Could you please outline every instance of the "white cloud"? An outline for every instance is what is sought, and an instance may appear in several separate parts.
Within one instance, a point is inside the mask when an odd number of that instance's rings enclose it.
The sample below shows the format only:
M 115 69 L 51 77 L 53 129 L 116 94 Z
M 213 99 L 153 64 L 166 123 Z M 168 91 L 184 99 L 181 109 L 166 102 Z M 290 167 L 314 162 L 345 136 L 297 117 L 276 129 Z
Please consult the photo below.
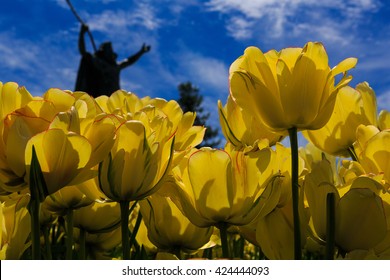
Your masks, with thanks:
M 390 111 L 390 89 L 389 89 L 382 93 L 376 93 L 377 95 L 377 100 L 378 114 L 381 110 L 385 110 Z
M 151 5 L 147 3 L 141 2 L 136 2 L 134 10 L 119 10 L 115 11 L 111 10 L 105 10 L 99 14 L 86 14 L 86 20 L 91 28 L 91 29 L 102 32 L 107 33 L 117 32 L 121 30 L 124 32 L 130 27 L 138 26 L 144 28 L 148 30 L 155 30 L 159 28 L 163 21 L 156 16 L 156 9 Z
M 215 92 L 208 94 L 212 94 L 217 97 L 220 96 L 226 96 L 228 88 L 228 66 L 224 63 L 214 58 L 204 56 L 200 54 L 193 52 L 188 51 L 179 55 L 178 60 L 179 68 L 180 72 L 184 74 L 190 81 L 202 87 L 207 88 Z
M 313 34 L 319 33 L 329 38 L 338 38 L 347 30 L 356 26 L 359 21 L 363 20 L 366 13 L 375 12 L 380 6 L 379 0 L 349 0 L 345 1 L 331 0 L 326 1 L 308 0 L 297 0 L 293 1 L 283 0 L 254 0 L 250 1 L 234 0 L 211 0 L 206 3 L 207 10 L 222 13 L 226 18 L 226 27 L 229 34 L 236 39 L 250 38 L 261 30 L 261 36 L 278 37 L 286 35 L 293 27 L 295 34 L 304 34 L 310 27 Z M 318 26 L 323 26 L 324 22 L 328 23 L 332 22 L 331 26 L 337 26 L 329 36 L 327 32 L 331 31 L 330 27 L 326 30 L 322 30 Z M 297 24 L 301 28 L 294 28 Z M 332 34 L 336 34 L 336 37 L 331 37 Z
M 3 67 L 0 68 L 0 75 L 2 82 L 14 81 L 21 85 L 25 86 L 34 95 L 40 95 L 49 88 L 54 87 L 65 89 L 73 89 L 78 63 L 78 54 L 73 51 L 73 48 L 67 49 L 62 49 L 54 43 L 56 36 L 53 34 L 53 41 L 47 42 L 40 41 L 38 42 L 33 42 L 29 40 L 17 38 L 14 34 L 8 33 L 0 33 L 0 60 Z

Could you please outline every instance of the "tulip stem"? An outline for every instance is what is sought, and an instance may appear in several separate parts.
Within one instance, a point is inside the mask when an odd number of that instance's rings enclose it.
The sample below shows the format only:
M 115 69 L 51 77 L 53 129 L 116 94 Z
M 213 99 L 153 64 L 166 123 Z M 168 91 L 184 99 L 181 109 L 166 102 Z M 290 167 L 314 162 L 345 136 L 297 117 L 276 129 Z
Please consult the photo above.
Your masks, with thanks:
M 227 224 L 222 222 L 218 226 L 220 232 L 221 244 L 222 248 L 222 252 L 223 258 L 225 258 L 229 259 L 230 257 L 229 247 L 228 240 L 227 232 L 228 226 Z
M 121 226 L 122 244 L 123 260 L 129 260 L 130 258 L 130 249 L 129 230 L 129 217 L 130 213 L 129 208 L 130 202 L 128 201 L 120 201 L 121 217 Z
M 43 228 L 44 239 L 45 245 L 46 259 L 48 260 L 52 260 L 52 255 L 51 244 L 49 234 L 50 236 L 50 227 L 46 225 L 44 225 Z
M 31 199 L 28 206 L 28 210 L 30 214 L 31 218 L 31 228 L 32 250 L 32 258 L 33 260 L 37 260 L 41 259 L 40 237 L 40 224 L 39 220 L 40 210 L 40 200 L 36 199 L 31 198 Z
M 298 173 L 299 169 L 298 146 L 297 132 L 297 128 L 293 127 L 293 128 L 288 129 L 290 141 L 291 151 L 291 172 L 292 194 L 293 219 L 294 229 L 294 258 L 299 261 L 302 257 L 301 248 L 301 234 L 300 230 L 299 207 L 299 192 Z
M 86 258 L 86 231 L 85 229 L 81 227 L 80 229 L 79 246 L 80 246 L 79 257 L 80 260 L 85 260 Z
M 131 235 L 129 244 L 129 248 L 133 248 L 132 247 L 135 241 L 136 237 L 138 231 L 142 220 L 142 216 L 141 212 L 139 212 L 137 218 L 137 219 L 132 232 Z M 136 201 L 135 204 L 137 203 Z
M 326 212 L 326 220 L 327 218 L 326 227 L 326 259 L 328 260 L 332 260 L 334 259 L 335 239 L 335 194 L 332 192 L 327 194 L 327 198 L 326 203 L 327 207 Z
M 69 209 L 67 212 L 66 217 L 66 230 L 67 234 L 66 243 L 66 258 L 67 260 L 71 260 L 72 259 L 73 251 L 72 253 L 73 241 L 73 209 Z

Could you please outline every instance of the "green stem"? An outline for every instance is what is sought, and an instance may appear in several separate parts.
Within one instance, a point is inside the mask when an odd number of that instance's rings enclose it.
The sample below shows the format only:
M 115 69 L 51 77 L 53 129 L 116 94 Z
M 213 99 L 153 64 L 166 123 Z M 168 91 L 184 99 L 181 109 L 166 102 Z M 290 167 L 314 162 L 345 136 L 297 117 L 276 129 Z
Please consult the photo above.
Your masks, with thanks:
M 327 206 L 326 211 L 327 215 L 325 216 L 327 217 L 326 228 L 327 233 L 326 234 L 326 259 L 329 260 L 333 260 L 334 258 L 335 242 L 335 194 L 333 193 L 328 193 L 327 196 Z
M 353 147 L 349 147 L 348 150 L 348 152 L 353 161 L 357 161 L 358 163 L 358 159 L 357 156 Z
M 129 248 L 132 248 L 133 244 L 134 245 L 136 237 L 138 231 L 142 220 L 142 216 L 141 212 L 139 212 L 137 218 L 136 222 L 131 235 L 129 244 Z M 137 203 L 136 201 L 135 203 Z
M 220 235 L 221 241 L 222 250 L 223 258 L 230 258 L 229 246 L 228 242 L 227 231 L 228 225 L 225 223 L 220 223 L 220 224 L 218 227 L 220 231 Z
M 32 258 L 33 260 L 37 260 L 41 259 L 40 237 L 40 224 L 39 220 L 40 212 L 40 200 L 31 198 L 28 209 L 29 212 L 31 217 L 31 228 L 32 250 Z
M 86 233 L 85 229 L 81 227 L 80 229 L 79 246 L 80 246 L 79 257 L 80 260 L 85 260 L 86 258 Z
M 294 229 L 294 258 L 299 261 L 302 257 L 301 246 L 301 233 L 300 229 L 299 208 L 299 192 L 298 173 L 299 169 L 298 146 L 297 132 L 297 128 L 293 127 L 293 128 L 288 129 L 290 141 L 291 149 L 291 172 L 292 194 L 293 219 Z
M 129 206 L 130 202 L 128 201 L 120 201 L 121 217 L 121 226 L 122 244 L 123 260 L 129 260 L 130 258 L 130 254 L 129 225 L 128 220 L 129 222 L 129 213 L 130 215 Z
M 67 233 L 66 244 L 66 259 L 71 261 L 73 252 L 72 253 L 73 241 L 73 209 L 69 209 L 66 215 L 66 229 Z
M 52 254 L 50 238 L 49 239 L 50 231 L 50 227 L 46 225 L 44 225 L 43 230 L 45 245 L 46 259 L 48 260 L 52 260 Z
M 182 258 L 181 254 L 181 250 L 180 246 L 178 246 L 174 247 L 171 251 L 172 255 L 173 253 L 180 261 Z
M 212 253 L 213 248 L 211 247 L 206 249 L 203 251 L 203 253 L 202 257 L 208 259 L 210 259 L 211 260 L 213 255 L 213 251 Z

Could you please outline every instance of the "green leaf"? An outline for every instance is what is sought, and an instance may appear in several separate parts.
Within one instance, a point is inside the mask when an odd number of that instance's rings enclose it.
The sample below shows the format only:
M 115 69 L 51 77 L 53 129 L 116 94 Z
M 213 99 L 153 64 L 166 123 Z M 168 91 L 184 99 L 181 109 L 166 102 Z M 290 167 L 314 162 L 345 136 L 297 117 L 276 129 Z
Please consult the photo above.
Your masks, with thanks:
M 43 174 L 36 154 L 35 148 L 33 145 L 32 150 L 32 157 L 30 167 L 30 187 L 31 199 L 33 200 L 37 200 L 41 202 L 43 202 L 46 197 L 49 194 Z

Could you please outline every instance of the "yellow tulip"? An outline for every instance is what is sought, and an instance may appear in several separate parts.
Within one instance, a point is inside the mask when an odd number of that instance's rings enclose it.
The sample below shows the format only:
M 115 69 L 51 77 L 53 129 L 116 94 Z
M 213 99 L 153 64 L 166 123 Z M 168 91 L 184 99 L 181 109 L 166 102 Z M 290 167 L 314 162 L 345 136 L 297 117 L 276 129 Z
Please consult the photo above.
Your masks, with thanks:
M 89 167 L 94 167 L 106 158 L 114 143 L 116 126 L 112 118 L 104 114 L 100 114 L 96 116 L 91 115 L 87 118 L 81 120 L 80 117 L 79 112 L 74 106 L 68 111 L 59 113 L 50 124 L 50 129 L 57 128 L 61 129 L 66 133 L 70 132 L 78 134 L 85 137 L 91 145 L 92 151 L 90 160 L 87 165 Z
M 268 148 L 247 154 L 235 150 L 228 144 L 224 151 L 207 148 L 203 148 L 184 157 L 180 164 L 172 170 L 174 181 L 169 184 L 165 184 L 163 189 L 174 201 L 192 223 L 200 227 L 207 227 L 224 223 L 231 225 L 244 225 L 249 223 L 259 214 L 266 215 L 278 204 L 279 196 L 271 194 L 280 190 L 280 181 L 278 177 L 274 177 L 273 152 Z M 267 200 L 272 197 L 272 201 Z
M 280 141 L 285 137 L 281 134 L 272 132 L 261 122 L 254 118 L 254 116 L 249 112 L 240 108 L 230 95 L 224 108 L 220 100 L 219 102 L 218 100 L 219 116 L 222 131 L 226 139 L 238 149 L 249 147 L 256 147 L 258 142 L 262 140 L 267 140 L 270 146 L 274 145 L 276 142 Z
M 27 103 L 33 99 L 31 95 L 26 89 L 25 87 L 19 87 L 15 82 L 9 82 L 4 84 L 0 82 L 0 119 L 3 120 L 7 115 L 20 108 L 24 107 Z
M 368 126 L 360 125 L 357 129 L 357 140 L 354 144 L 354 148 L 356 152 L 359 162 L 367 174 L 371 173 L 376 175 L 383 174 L 384 179 L 387 186 L 388 187 L 390 183 L 390 164 L 389 160 L 390 153 L 389 149 L 390 141 L 390 130 L 379 131 L 376 127 L 372 126 Z
M 75 186 L 67 186 L 60 189 L 54 193 L 50 195 L 44 200 L 45 208 L 50 211 L 62 216 L 66 215 L 69 210 L 77 209 L 88 206 L 94 202 L 94 200 L 86 195 L 83 191 L 82 186 L 77 185 Z
M 173 253 L 176 250 L 192 251 L 198 249 L 208 242 L 213 231 L 212 227 L 200 228 L 192 224 L 169 198 L 166 198 L 157 194 L 155 194 L 139 202 L 141 207 L 140 210 L 146 226 L 148 229 L 148 238 L 159 248 L 165 250 L 172 250 Z
M 92 259 L 113 259 L 112 255 L 112 251 L 116 249 L 120 245 L 121 241 L 121 233 L 120 226 L 110 231 L 99 233 L 90 233 L 86 232 L 86 245 L 90 250 L 88 252 Z M 79 228 L 74 228 L 74 232 L 75 240 L 78 240 L 80 231 Z
M 32 147 L 35 146 L 37 157 L 41 167 L 48 192 L 51 195 L 63 187 L 70 185 L 75 185 L 83 182 L 96 176 L 96 172 L 90 170 L 85 168 L 90 160 L 92 148 L 90 143 L 85 137 L 72 133 L 66 134 L 62 129 L 49 129 L 32 137 L 28 142 L 25 151 L 25 163 L 27 171 L 26 178 L 29 178 L 29 172 L 32 155 Z
M 331 117 L 325 126 L 317 130 L 309 130 L 304 132 L 304 135 L 316 146 L 327 153 L 340 156 L 349 157 L 350 153 L 349 150 L 352 149 L 352 145 L 356 140 L 356 129 L 360 124 L 377 126 L 377 109 L 375 96 L 375 92 L 369 86 L 367 82 L 356 85 L 356 89 L 347 86 L 340 89 L 336 99 L 336 103 Z
M 27 205 L 29 201 L 29 196 L 23 195 L 15 199 L 8 200 L 0 204 L 0 224 L 1 228 L 0 233 L 0 260 L 9 259 L 20 259 L 25 250 L 31 245 L 28 241 L 30 233 L 30 216 L 27 209 Z
M 74 211 L 74 218 L 73 222 L 75 227 L 82 229 L 89 233 L 101 233 L 110 231 L 119 227 L 120 225 L 120 208 L 118 203 L 114 202 L 95 202 L 87 206 L 82 207 Z
M 315 232 L 321 240 L 326 241 L 326 202 L 328 193 L 335 193 L 335 220 L 335 241 L 337 246 L 346 252 L 358 249 L 368 250 L 373 248 L 385 238 L 387 231 L 387 224 L 384 207 L 382 201 L 381 195 L 383 188 L 378 182 L 371 178 L 367 177 L 358 177 L 354 179 L 350 185 L 334 186 L 332 170 L 328 161 L 324 160 L 313 167 L 312 172 L 306 176 L 304 188 Z
M 56 89 L 50 89 L 41 97 L 35 97 L 27 102 L 24 106 L 7 115 L 2 124 L 2 144 L 4 148 L 0 150 L 0 166 L 2 166 L 0 171 L 1 187 L 9 192 L 21 190 L 27 186 L 23 178 L 26 172 L 25 167 L 25 149 L 28 142 L 33 136 L 48 129 L 52 121 L 61 110 L 69 110 L 75 99 L 70 93 Z
M 261 121 L 273 131 L 284 131 L 294 127 L 298 129 L 319 129 L 327 123 L 332 113 L 336 97 L 336 93 L 351 80 L 351 76 L 346 76 L 346 72 L 356 65 L 357 60 L 353 58 L 346 59 L 331 70 L 328 64 L 328 56 L 322 44 L 317 42 L 309 42 L 302 48 L 290 48 L 284 49 L 279 52 L 272 50 L 264 54 L 257 48 L 251 47 L 246 49 L 244 55 L 237 59 L 230 67 L 230 87 L 233 98 L 237 101 L 238 105 Z M 335 86 L 335 78 L 340 72 L 344 75 Z
M 160 119 L 162 129 L 157 136 L 151 129 L 146 119 L 143 123 L 139 121 L 128 121 L 122 124 L 117 130 L 117 138 L 109 156 L 101 164 L 99 168 L 99 179 L 101 191 L 109 198 L 115 201 L 130 201 L 142 199 L 157 190 L 158 183 L 163 177 L 168 169 L 172 152 L 173 137 L 169 138 L 164 134 L 163 126 L 170 126 L 166 119 Z

